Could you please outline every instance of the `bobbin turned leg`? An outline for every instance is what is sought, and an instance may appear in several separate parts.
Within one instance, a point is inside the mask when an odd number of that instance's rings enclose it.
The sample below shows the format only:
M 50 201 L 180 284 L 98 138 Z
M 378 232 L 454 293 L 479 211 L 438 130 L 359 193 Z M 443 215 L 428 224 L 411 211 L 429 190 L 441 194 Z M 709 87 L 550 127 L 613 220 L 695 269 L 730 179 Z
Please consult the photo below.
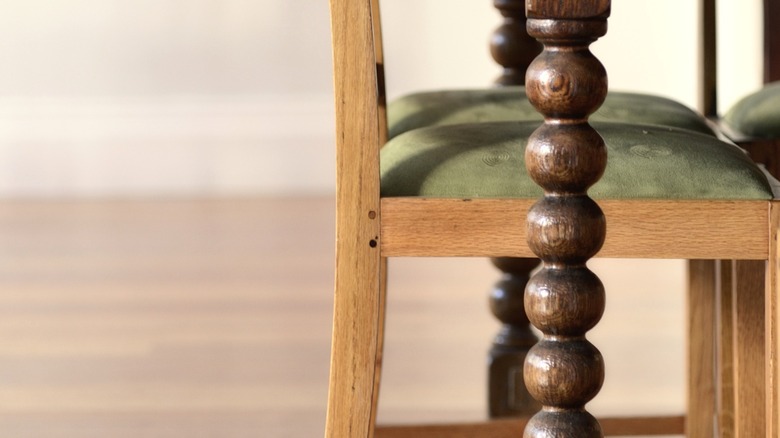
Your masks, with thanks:
M 495 83 L 502 86 L 513 85 L 524 85 L 526 70 L 535 57 L 541 52 L 542 48 L 541 44 L 533 38 L 529 36 L 526 30 L 525 0 L 493 0 L 494 5 L 499 11 L 503 17 L 503 22 L 493 33 L 490 43 L 491 54 L 494 60 L 503 68 L 501 76 L 496 79 Z
M 530 395 L 523 384 L 522 367 L 528 351 L 539 339 L 532 333 L 524 310 L 523 297 L 526 284 L 531 273 L 540 263 L 538 259 L 504 258 L 492 258 L 493 263 L 502 273 L 502 278 L 495 284 L 490 300 L 492 312 L 503 325 L 495 338 L 488 357 L 488 388 L 489 414 L 491 418 L 514 416 L 529 416 L 539 410 L 539 405 Z M 503 17 L 503 22 L 492 35 L 490 47 L 493 58 L 503 69 L 500 77 L 495 82 L 498 86 L 524 85 L 526 70 L 535 57 L 541 52 L 542 45 L 528 35 L 526 29 L 525 0 L 494 0 L 494 5 Z
M 523 364 L 529 349 L 539 340 L 532 331 L 524 309 L 523 296 L 531 272 L 540 262 L 536 259 L 504 258 L 493 258 L 492 263 L 504 273 L 502 279 L 496 283 L 490 297 L 491 310 L 498 320 L 502 322 L 502 326 L 494 341 L 489 353 L 489 413 L 492 418 L 522 415 L 529 416 L 538 411 L 540 406 L 529 394 L 523 382 Z
M 545 122 L 529 139 L 526 154 L 526 164 L 530 175 L 545 191 L 545 196 L 530 209 L 527 222 L 529 247 L 543 262 L 543 268 L 530 280 L 526 290 L 525 305 L 530 321 L 545 334 L 543 339 L 529 351 L 524 368 L 525 381 L 530 393 L 543 404 L 543 409 L 532 418 L 526 427 L 524 436 L 530 438 L 555 437 L 602 437 L 603 433 L 597 420 L 583 408 L 597 394 L 603 384 L 604 364 L 600 352 L 584 336 L 600 320 L 605 306 L 604 288 L 599 278 L 586 267 L 585 263 L 600 250 L 606 234 L 606 222 L 602 211 L 586 192 L 603 174 L 607 162 L 606 149 L 602 138 L 587 122 L 587 117 L 603 103 L 607 92 L 607 81 L 605 69 L 589 50 L 589 44 L 606 33 L 610 0 L 577 1 L 571 0 L 527 0 L 528 33 L 544 44 L 545 50 L 529 67 L 526 83 L 529 100 L 545 117 Z

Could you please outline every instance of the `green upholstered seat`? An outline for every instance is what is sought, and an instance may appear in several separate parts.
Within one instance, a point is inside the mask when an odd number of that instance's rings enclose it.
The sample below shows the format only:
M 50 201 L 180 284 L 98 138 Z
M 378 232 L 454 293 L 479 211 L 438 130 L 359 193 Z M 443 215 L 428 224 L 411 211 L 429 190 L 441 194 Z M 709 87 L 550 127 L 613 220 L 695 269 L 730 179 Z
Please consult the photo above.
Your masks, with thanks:
M 775 82 L 765 86 L 760 90 L 743 98 L 726 113 L 724 120 L 731 128 L 741 133 L 752 137 L 765 139 L 780 138 L 780 82 Z
M 593 122 L 594 126 L 604 138 L 608 148 L 609 158 L 605 176 L 588 192 L 595 198 L 732 199 L 770 199 L 772 195 L 768 181 L 762 172 L 740 148 L 711 136 L 677 128 L 608 122 Z M 416 196 L 462 198 L 489 197 L 493 198 L 540 197 L 541 191 L 525 172 L 524 149 L 529 135 L 539 126 L 539 122 L 487 122 L 481 123 L 436 126 L 409 131 L 390 140 L 381 150 L 381 196 Z
M 408 95 L 396 100 L 389 105 L 388 110 L 389 133 L 391 138 L 404 132 L 422 127 L 438 125 L 500 121 L 515 121 L 526 120 L 541 121 L 542 117 L 527 100 L 524 87 L 505 87 L 489 89 L 425 92 Z M 591 121 L 615 121 L 672 126 L 712 134 L 712 130 L 700 115 L 683 105 L 672 100 L 652 95 L 618 92 L 610 92 L 601 108 L 591 116 Z

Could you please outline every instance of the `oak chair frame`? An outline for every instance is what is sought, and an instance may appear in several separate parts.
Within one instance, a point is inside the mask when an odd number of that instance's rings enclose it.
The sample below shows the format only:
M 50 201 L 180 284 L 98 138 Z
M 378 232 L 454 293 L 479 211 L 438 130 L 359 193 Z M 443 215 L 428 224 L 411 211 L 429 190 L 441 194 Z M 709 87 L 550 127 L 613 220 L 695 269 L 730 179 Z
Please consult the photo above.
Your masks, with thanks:
M 337 125 L 337 221 L 334 325 L 326 436 L 333 438 L 373 437 L 381 361 L 388 257 L 435 256 L 534 257 L 526 242 L 526 214 L 535 199 L 465 199 L 381 198 L 379 194 L 379 150 L 386 140 L 381 42 L 377 0 L 331 0 Z M 715 416 L 733 415 L 735 437 L 777 436 L 780 430 L 778 392 L 778 289 L 778 252 L 777 231 L 780 220 L 780 205 L 776 199 L 768 201 L 642 200 L 599 200 L 609 225 L 605 243 L 597 257 L 642 258 L 681 258 L 693 260 L 691 275 L 691 352 L 707 355 L 706 337 L 723 335 L 711 312 L 716 296 L 731 296 L 733 313 L 729 355 L 731 369 L 726 378 L 708 379 L 716 362 L 692 361 L 691 373 L 704 381 L 690 383 L 698 392 L 685 425 L 690 437 L 714 436 Z M 470 436 L 477 431 L 492 431 L 494 437 L 517 431 L 515 422 L 499 422 L 450 429 L 434 428 L 401 429 L 403 436 Z M 726 387 L 734 410 L 725 413 L 715 400 Z M 393 436 L 394 429 L 378 429 L 376 436 Z M 733 288 L 716 281 L 730 276 Z M 738 294 L 715 294 L 725 289 L 739 290 Z M 733 264 L 707 262 L 711 260 L 737 260 Z M 710 270 L 727 265 L 719 274 Z

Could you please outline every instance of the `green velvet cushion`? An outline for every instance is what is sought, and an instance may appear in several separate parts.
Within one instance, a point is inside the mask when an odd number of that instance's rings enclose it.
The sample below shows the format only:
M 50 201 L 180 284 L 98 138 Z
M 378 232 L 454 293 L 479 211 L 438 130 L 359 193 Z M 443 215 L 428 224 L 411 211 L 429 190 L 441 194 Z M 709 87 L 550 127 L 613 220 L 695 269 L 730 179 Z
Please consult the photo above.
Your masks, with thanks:
M 775 82 L 744 98 L 728 111 L 724 118 L 727 124 L 732 128 L 743 134 L 758 138 L 780 138 L 780 82 Z
M 607 169 L 602 179 L 588 192 L 595 198 L 731 199 L 771 199 L 772 193 L 766 177 L 741 149 L 710 136 L 676 128 L 594 121 L 594 126 L 605 139 L 609 155 Z M 528 136 L 539 126 L 539 122 L 490 122 L 429 127 L 407 132 L 391 140 L 381 149 L 381 196 L 414 196 L 463 198 L 540 197 L 542 192 L 525 172 L 524 151 Z
M 391 138 L 404 132 L 422 127 L 438 125 L 500 121 L 521 121 L 526 120 L 541 121 L 542 117 L 527 100 L 524 87 L 506 87 L 478 90 L 460 90 L 417 93 L 405 96 L 391 103 L 388 108 L 389 133 Z M 702 117 L 687 107 L 669 99 L 650 95 L 616 92 L 610 92 L 601 108 L 590 119 L 594 121 L 615 121 L 672 126 L 712 134 L 712 131 Z

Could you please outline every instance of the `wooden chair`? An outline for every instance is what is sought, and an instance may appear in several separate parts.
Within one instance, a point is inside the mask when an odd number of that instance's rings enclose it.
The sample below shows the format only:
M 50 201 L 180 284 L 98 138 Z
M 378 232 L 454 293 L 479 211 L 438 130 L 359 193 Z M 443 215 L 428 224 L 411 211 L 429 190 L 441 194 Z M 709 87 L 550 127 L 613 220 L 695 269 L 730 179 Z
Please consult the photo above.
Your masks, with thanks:
M 719 118 L 717 91 L 717 54 L 716 1 L 702 0 L 700 4 L 701 55 L 699 108 L 705 116 L 718 122 L 720 127 L 729 138 L 747 151 L 753 160 L 764 165 L 773 176 L 780 177 L 780 26 L 772 24 L 780 22 L 780 0 L 763 0 L 764 23 L 763 28 L 763 68 L 764 82 L 770 85 L 746 97 L 726 112 L 725 121 Z M 523 415 L 537 408 L 524 389 L 513 384 L 515 370 L 521 369 L 526 353 L 536 340 L 526 319 L 503 309 L 522 309 L 524 288 L 531 271 L 539 265 L 531 259 L 500 258 L 492 261 L 502 272 L 502 279 L 496 283 L 491 299 L 491 308 L 503 325 L 494 342 L 489 355 L 489 415 L 494 418 Z M 491 52 L 495 60 L 502 68 L 502 73 L 496 81 L 499 86 L 524 86 L 526 69 L 541 50 L 541 46 L 525 32 L 525 0 L 495 0 L 494 4 L 504 18 L 504 22 L 497 28 L 491 40 Z M 732 265 L 727 262 L 711 262 L 705 270 L 730 275 Z M 690 268 L 697 270 L 705 269 L 700 261 L 692 261 Z M 720 307 L 728 305 L 730 299 L 719 296 L 717 302 Z M 728 309 L 718 308 L 717 312 L 728 317 Z M 520 100 L 526 98 L 517 93 L 515 99 Z M 669 122 L 664 120 L 651 120 L 657 123 Z M 719 351 L 724 350 L 722 345 L 715 348 Z
M 598 352 L 581 336 L 597 322 L 603 309 L 603 291 L 597 277 L 583 266 L 590 256 L 735 260 L 732 281 L 735 285 L 732 380 L 736 437 L 778 436 L 777 328 L 777 204 L 770 186 L 753 165 L 728 144 L 709 136 L 668 128 L 658 129 L 645 125 L 597 124 L 597 128 L 607 141 L 613 163 L 635 155 L 647 159 L 674 156 L 669 165 L 699 158 L 654 142 L 671 132 L 684 145 L 694 141 L 728 156 L 730 165 L 706 183 L 740 187 L 740 191 L 728 200 L 721 194 L 676 193 L 673 198 L 630 197 L 632 191 L 653 185 L 632 170 L 628 181 L 608 172 L 602 180 L 614 186 L 641 179 L 621 196 L 601 196 L 598 207 L 584 192 L 599 179 L 606 163 L 604 144 L 585 121 L 606 94 L 605 76 L 596 60 L 582 48 L 605 33 L 610 1 L 587 2 L 528 0 L 529 29 L 551 49 L 562 44 L 579 50 L 548 50 L 531 69 L 528 98 L 550 119 L 529 139 L 525 159 L 532 177 L 548 192 L 540 202 L 520 167 L 498 179 L 500 187 L 482 187 L 479 194 L 467 193 L 474 184 L 452 188 L 453 179 L 440 182 L 411 178 L 416 194 L 403 197 L 412 175 L 440 170 L 461 177 L 463 162 L 448 170 L 436 166 L 449 156 L 477 151 L 473 159 L 492 169 L 512 160 L 523 161 L 516 151 L 538 123 L 509 128 L 499 123 L 423 128 L 404 134 L 382 149 L 382 173 L 378 156 L 386 140 L 380 27 L 376 0 L 332 0 L 337 113 L 337 257 L 333 346 L 326 437 L 373 437 L 381 361 L 387 256 L 434 256 L 541 257 L 546 267 L 532 280 L 526 300 L 530 318 L 545 334 L 545 339 L 531 351 L 524 374 L 531 393 L 550 408 L 531 419 L 525 436 L 601 436 L 601 428 L 581 407 L 599 391 L 604 369 Z M 520 436 L 517 422 L 496 422 L 455 428 L 378 429 L 376 436 L 477 436 Z M 701 403 L 692 404 L 687 427 L 689 436 L 713 436 L 703 428 L 713 425 L 715 390 L 726 386 L 703 373 L 695 384 Z M 705 303 L 693 303 L 691 328 L 698 334 L 718 334 L 706 310 L 715 296 L 714 274 L 693 269 L 691 296 Z M 641 425 L 641 421 L 604 423 L 605 432 L 625 433 L 616 427 Z M 393 155 L 417 142 L 412 155 Z M 681 422 L 664 431 L 682 433 Z M 616 194 L 605 188 L 600 194 Z M 459 144 L 454 139 L 470 139 Z

